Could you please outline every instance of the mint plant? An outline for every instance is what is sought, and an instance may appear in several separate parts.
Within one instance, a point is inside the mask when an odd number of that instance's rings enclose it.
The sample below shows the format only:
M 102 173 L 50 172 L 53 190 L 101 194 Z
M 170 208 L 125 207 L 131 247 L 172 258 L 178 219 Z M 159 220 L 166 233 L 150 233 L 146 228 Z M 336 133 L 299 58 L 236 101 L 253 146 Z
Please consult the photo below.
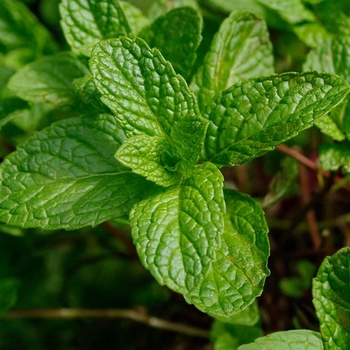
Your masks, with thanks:
M 3 126 L 15 119 L 19 112 L 37 113 L 37 126 L 52 112 L 58 121 L 32 134 L 27 123 L 23 128 L 28 134 L 0 164 L 0 221 L 10 226 L 48 230 L 75 230 L 109 221 L 127 221 L 141 263 L 159 283 L 182 295 L 189 304 L 217 319 L 217 333 L 214 337 L 224 348 L 253 349 L 284 348 L 345 349 L 348 344 L 349 305 L 342 284 L 349 288 L 346 271 L 350 251 L 344 249 L 324 262 L 314 282 L 314 301 L 321 324 L 321 333 L 307 330 L 297 330 L 273 334 L 246 345 L 262 335 L 256 325 L 258 312 L 255 300 L 263 292 L 265 280 L 269 274 L 268 263 L 269 252 L 268 227 L 262 207 L 253 198 L 226 185 L 222 169 L 245 164 L 273 150 L 277 146 L 316 124 L 326 133 L 346 135 L 347 131 L 334 129 L 340 118 L 346 119 L 346 104 L 350 89 L 341 59 L 331 71 L 324 63 L 328 47 L 316 46 L 310 53 L 303 72 L 275 73 L 272 45 L 266 23 L 260 16 L 242 9 L 228 8 L 233 11 L 220 25 L 204 55 L 200 55 L 206 44 L 201 45 L 203 22 L 198 5 L 190 1 L 172 3 L 169 12 L 164 1 L 155 2 L 148 18 L 130 3 L 114 0 L 64 0 L 60 3 L 61 25 L 70 50 L 42 56 L 42 51 L 25 65 L 8 72 L 6 86 L 2 91 L 4 98 Z M 317 21 L 316 12 L 323 13 L 318 7 L 314 13 L 297 0 L 295 7 L 258 0 L 251 7 L 276 12 L 307 44 L 310 40 L 296 24 L 306 20 L 326 34 L 325 28 Z M 297 170 L 288 188 L 263 201 L 265 207 L 290 195 Z M 14 1 L 1 4 L 14 17 L 23 5 Z M 232 329 L 249 331 L 251 335 L 238 341 L 230 337 Z M 220 1 L 208 1 L 210 7 L 222 8 Z M 23 10 L 27 24 L 35 21 Z M 14 54 L 11 46 L 6 46 L 6 55 Z M 231 331 L 223 323 L 230 323 Z M 17 104 L 10 106 L 14 98 Z

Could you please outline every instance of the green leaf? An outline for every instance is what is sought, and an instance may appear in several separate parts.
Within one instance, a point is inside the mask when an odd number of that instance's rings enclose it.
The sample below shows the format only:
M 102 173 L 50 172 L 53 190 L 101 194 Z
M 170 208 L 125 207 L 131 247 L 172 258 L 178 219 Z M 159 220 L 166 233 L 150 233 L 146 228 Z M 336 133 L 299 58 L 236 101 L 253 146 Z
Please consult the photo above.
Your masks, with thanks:
M 60 5 L 61 21 L 61 25 L 67 41 L 75 54 L 90 57 L 93 46 L 100 41 L 104 39 L 115 38 L 130 33 L 131 29 L 121 6 L 117 0 L 62 0 Z
M 39 103 L 43 103 L 47 102 L 57 106 L 68 105 L 72 105 L 76 102 L 77 98 L 73 84 L 73 80 L 89 73 L 88 69 L 72 54 L 68 52 L 63 52 L 53 56 L 47 56 L 25 66 L 11 77 L 7 86 L 20 97 L 27 101 Z
M 170 63 L 165 60 L 157 49 L 152 49 L 141 39 L 137 38 L 133 40 L 124 37 L 118 39 L 100 42 L 94 49 L 90 64 L 96 86 L 102 95 L 102 100 L 112 111 L 128 137 L 143 135 L 156 136 L 167 139 L 174 152 L 181 160 L 181 167 L 184 173 L 188 175 L 197 161 L 201 150 L 207 125 L 207 121 L 199 115 L 197 104 L 184 79 L 175 73 Z
M 317 316 L 320 321 L 320 328 L 323 342 L 326 350 L 345 350 L 350 348 L 350 301 L 349 297 L 350 293 L 350 248 L 346 246 L 330 257 L 326 257 L 319 269 L 316 277 L 313 281 L 313 286 L 312 290 L 313 296 L 313 301 L 316 311 Z
M 298 168 L 298 164 L 296 160 L 290 157 L 287 157 L 282 160 L 281 165 L 281 170 L 278 172 L 276 174 L 269 185 L 269 190 L 264 199 L 262 203 L 262 207 L 265 208 L 276 203 L 282 199 L 298 193 L 299 188 L 298 183 L 298 179 L 299 173 Z
M 152 5 L 148 13 L 148 17 L 154 19 L 155 19 L 163 15 L 167 12 L 177 8 L 186 7 L 191 7 L 196 10 L 200 10 L 197 0 L 156 0 L 154 1 L 153 1 Z
M 192 67 L 197 57 L 196 52 L 201 41 L 202 23 L 202 19 L 197 11 L 190 7 L 181 7 L 170 11 L 159 17 L 148 27 L 143 30 L 140 35 L 151 47 L 155 47 L 160 50 L 165 59 L 170 61 L 176 72 L 186 78 L 190 75 Z
M 324 143 L 320 146 L 319 153 L 319 161 L 322 168 L 327 171 L 337 171 L 341 168 L 345 173 L 350 173 L 350 149 L 349 144 L 341 145 L 343 144 L 329 143 Z
M 148 269 L 161 285 L 166 285 L 175 291 L 183 294 L 188 293 L 202 280 L 210 267 L 219 241 L 219 234 L 223 229 L 224 198 L 222 193 L 223 177 L 216 167 L 208 163 L 204 164 L 196 166 L 196 171 L 192 177 L 185 180 L 183 184 L 160 191 L 135 205 L 130 214 L 130 218 L 134 242 L 143 265 Z
M 215 317 L 215 319 L 223 323 L 233 324 L 240 325 L 249 326 L 253 326 L 258 323 L 258 322 L 260 318 L 259 310 L 257 302 L 254 302 L 242 311 L 230 317 Z
M 126 1 L 119 1 L 121 7 L 124 13 L 128 23 L 131 29 L 134 34 L 138 34 L 141 30 L 149 24 L 149 19 L 143 15 L 142 11 L 138 8 L 130 3 Z
M 225 191 L 225 198 L 227 209 L 225 216 L 225 230 L 221 234 L 221 245 L 216 251 L 216 257 L 212 263 L 212 268 L 207 274 L 203 282 L 191 291 L 191 298 L 185 296 L 186 300 L 190 300 L 200 309 L 215 317 L 220 316 L 229 317 L 236 313 L 241 312 L 255 300 L 262 293 L 264 282 L 269 273 L 267 262 L 269 254 L 268 228 L 264 217 L 264 213 L 257 203 L 248 196 L 236 191 Z
M 259 338 L 253 343 L 240 346 L 237 350 L 292 350 L 322 350 L 323 346 L 320 334 L 316 332 L 307 330 L 292 330 L 290 331 L 286 331 L 276 332 L 271 334 L 264 337 Z
M 211 102 L 206 110 L 207 117 L 210 121 L 205 142 L 204 159 L 209 160 L 221 166 L 228 165 L 240 165 L 271 150 L 277 145 L 291 138 L 312 125 L 316 119 L 327 113 L 333 108 L 343 101 L 349 92 L 349 85 L 341 78 L 331 74 L 311 72 L 301 74 L 295 73 L 288 73 L 246 80 L 236 84 L 216 96 Z
M 269 8 L 274 10 L 285 20 L 290 24 L 294 24 L 306 21 L 313 22 L 317 21 L 314 15 L 311 11 L 306 8 L 301 0 L 258 0 L 258 2 L 264 5 Z
M 211 163 L 205 163 L 196 167 L 196 171 L 192 177 L 185 180 L 183 184 L 160 191 L 135 205 L 130 214 L 133 238 L 139 255 L 143 264 L 162 285 L 166 285 L 175 291 L 183 294 L 188 303 L 192 303 L 200 310 L 216 317 L 229 317 L 243 310 L 253 302 L 256 297 L 261 294 L 265 278 L 268 274 L 267 261 L 269 250 L 266 225 L 263 212 L 257 204 L 247 196 L 236 192 L 227 192 L 226 196 L 229 212 L 224 216 L 225 209 L 222 191 L 222 175 Z
M 8 51 L 19 48 L 30 48 L 34 57 L 39 55 L 44 52 L 47 53 L 53 53 L 56 49 L 54 41 L 47 29 L 42 25 L 34 15 L 21 1 L 15 0 L 0 0 L 0 46 L 4 46 L 7 52 Z
M 222 323 L 215 320 L 212 325 L 210 333 L 210 338 L 214 345 L 214 350 L 236 350 L 239 345 L 246 344 L 252 342 L 259 337 L 263 336 L 263 332 L 259 327 L 255 326 L 250 326 L 238 324 L 234 324 Z
M 269 75 L 273 73 L 273 63 L 272 46 L 269 38 L 269 34 L 264 20 L 249 12 L 241 12 L 237 11 L 232 13 L 228 18 L 224 20 L 213 40 L 209 52 L 206 54 L 202 68 L 200 67 L 193 80 L 191 87 L 197 96 L 200 108 L 203 111 L 210 100 L 219 92 L 229 87 L 238 81 L 260 75 Z
M 14 306 L 17 300 L 19 281 L 14 279 L 1 279 L 0 282 L 0 315 L 5 312 L 9 309 Z
M 319 46 L 319 45 L 323 45 L 324 42 L 329 39 L 330 35 L 327 31 L 320 23 L 315 22 L 313 23 L 304 23 L 293 26 L 293 30 L 296 34 L 300 40 L 301 40 L 308 46 L 312 48 L 315 48 Z
M 35 134 L 18 146 L 17 151 L 9 155 L 0 166 L 0 220 L 10 225 L 25 227 L 40 227 L 44 229 L 74 229 L 90 225 L 94 226 L 106 220 L 127 215 L 132 205 L 139 200 L 151 190 L 152 186 L 142 178 L 132 174 L 114 160 L 114 153 L 125 137 L 119 128 L 114 117 L 109 115 L 92 115 L 92 116 L 72 118 L 61 121 Z
M 133 171 L 133 172 L 145 177 L 148 180 L 152 181 L 161 186 L 168 187 L 179 183 L 182 177 L 180 173 L 176 172 L 176 165 L 178 164 L 179 160 L 171 156 L 172 151 L 168 149 L 169 145 L 166 139 L 155 136 L 151 137 L 147 135 L 139 135 L 126 140 L 118 150 L 116 154 L 116 159 L 124 165 L 130 167 Z

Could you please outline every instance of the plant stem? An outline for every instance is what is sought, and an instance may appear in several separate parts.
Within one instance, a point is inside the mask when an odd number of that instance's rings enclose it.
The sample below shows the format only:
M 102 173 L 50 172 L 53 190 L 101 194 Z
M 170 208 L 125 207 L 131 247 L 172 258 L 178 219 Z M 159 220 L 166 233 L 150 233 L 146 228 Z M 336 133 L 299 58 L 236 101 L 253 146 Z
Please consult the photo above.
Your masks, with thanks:
M 181 323 L 175 323 L 164 320 L 130 309 L 107 309 L 103 310 L 97 309 L 36 309 L 34 310 L 15 310 L 11 311 L 0 317 L 4 319 L 31 318 L 39 318 L 62 319 L 102 318 L 113 319 L 122 318 L 127 319 L 142 323 L 154 328 L 185 334 L 191 336 L 209 339 L 209 331 L 194 327 Z

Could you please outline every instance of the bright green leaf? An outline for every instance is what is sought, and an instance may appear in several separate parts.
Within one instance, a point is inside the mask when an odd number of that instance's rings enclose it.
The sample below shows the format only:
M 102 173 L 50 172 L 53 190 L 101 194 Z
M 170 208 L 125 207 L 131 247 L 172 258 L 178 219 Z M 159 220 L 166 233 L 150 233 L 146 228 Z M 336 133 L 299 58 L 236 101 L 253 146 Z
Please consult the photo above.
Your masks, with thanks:
M 204 136 L 207 125 L 207 121 L 199 115 L 197 104 L 184 79 L 175 73 L 170 63 L 164 59 L 158 49 L 152 49 L 141 39 L 132 40 L 124 37 L 114 40 L 103 41 L 95 47 L 90 64 L 96 86 L 102 94 L 102 100 L 113 112 L 128 137 L 145 134 L 151 136 L 156 136 L 167 139 L 176 155 L 181 159 L 181 167 L 185 175 L 189 174 L 198 159 L 199 154 L 202 148 Z
M 253 343 L 240 346 L 237 350 L 305 350 L 322 350 L 323 346 L 320 334 L 316 332 L 307 330 L 292 330 L 290 331 L 286 331 L 276 332 L 268 335 L 264 337 L 259 338 Z
M 53 56 L 47 56 L 25 66 L 11 77 L 7 86 L 20 97 L 27 101 L 39 103 L 47 102 L 58 106 L 70 104 L 74 104 L 77 99 L 73 84 L 73 80 L 89 73 L 88 69 L 72 54 L 67 52 L 63 52 Z
M 254 302 L 242 311 L 229 317 L 215 317 L 215 319 L 223 323 L 235 324 L 238 325 L 251 326 L 256 325 L 260 318 L 260 315 L 259 310 L 257 302 Z
M 177 172 L 176 166 L 180 160 L 174 158 L 171 154 L 171 150 L 169 150 L 169 145 L 166 139 L 158 137 L 153 137 L 146 135 L 139 135 L 127 139 L 118 150 L 116 154 L 117 160 L 126 166 L 131 167 L 133 172 L 145 177 L 148 180 L 152 181 L 161 186 L 168 187 L 179 183 L 181 179 L 181 174 Z
M 333 108 L 343 101 L 349 92 L 349 85 L 341 78 L 331 74 L 311 72 L 301 74 L 289 73 L 246 80 L 236 84 L 216 96 L 207 107 L 207 117 L 210 121 L 206 137 L 204 158 L 220 165 L 237 165 L 242 164 L 271 150 L 277 145 L 291 138 L 312 125 L 316 119 L 327 113 Z
M 320 23 L 314 22 L 312 23 L 304 23 L 297 25 L 293 27 L 293 30 L 299 38 L 301 40 L 308 46 L 312 48 L 318 47 L 319 45 L 323 45 L 324 42 L 328 39 L 329 39 L 330 35 L 327 31 Z
M 320 321 L 320 328 L 325 350 L 346 350 L 350 348 L 350 256 L 350 248 L 346 246 L 330 257 L 326 257 L 319 269 L 316 277 L 313 281 L 313 301 L 316 311 L 317 316 Z
M 131 30 L 125 15 L 121 6 L 117 0 L 62 0 L 60 7 L 60 11 L 62 19 L 61 24 L 63 30 L 67 41 L 75 54 L 90 57 L 93 46 L 100 41 L 104 39 L 115 38 L 121 35 L 125 35 L 131 32 Z
M 18 146 L 17 151 L 9 155 L 0 166 L 0 220 L 14 226 L 27 227 L 40 227 L 44 229 L 74 229 L 90 225 L 94 226 L 104 221 L 114 218 L 127 215 L 132 205 L 139 200 L 153 187 L 142 178 L 129 172 L 114 159 L 114 153 L 125 137 L 120 130 L 114 117 L 109 115 L 92 115 L 92 116 L 72 118 L 64 120 L 35 134 Z
M 265 22 L 251 13 L 238 11 L 232 13 L 228 18 L 224 20 L 213 40 L 209 52 L 206 54 L 203 65 L 199 69 L 193 80 L 191 87 L 198 97 L 200 109 L 204 111 L 205 107 L 212 98 L 220 91 L 228 88 L 235 83 L 242 80 L 256 76 L 273 74 L 273 63 L 272 46 L 269 38 L 269 34 Z
M 191 301 L 201 310 L 215 317 L 220 316 L 229 317 L 236 313 L 241 312 L 255 300 L 262 292 L 265 280 L 269 273 L 267 266 L 267 261 L 269 254 L 268 228 L 264 217 L 264 213 L 257 203 L 248 196 L 236 191 L 226 191 L 225 196 L 227 211 L 225 215 L 225 230 L 221 234 L 221 243 L 215 254 L 215 258 L 212 262 L 212 268 L 206 275 L 202 283 L 196 285 L 189 296 L 185 295 L 186 300 Z
M 170 61 L 176 72 L 187 78 L 191 72 L 191 69 L 197 57 L 196 52 L 201 41 L 202 23 L 202 19 L 197 11 L 190 7 L 180 7 L 166 13 L 162 16 L 158 17 L 151 25 L 143 30 L 140 35 L 151 47 L 155 47 L 160 50 L 165 59 Z
M 302 0 L 258 0 L 258 2 L 264 5 L 269 8 L 274 10 L 285 20 L 289 23 L 292 24 L 298 23 L 306 21 L 314 22 L 316 19 L 313 13 L 304 6 Z
M 159 192 L 136 204 L 132 210 L 130 215 L 133 238 L 139 255 L 144 266 L 148 269 L 161 285 L 165 285 L 177 292 L 188 295 L 200 284 L 211 269 L 216 252 L 220 244 L 220 234 L 223 230 L 224 199 L 222 191 L 223 181 L 221 174 L 213 164 L 206 163 L 197 167 L 193 177 L 187 179 L 179 186 L 169 188 L 165 191 Z M 208 302 L 215 297 L 209 290 L 207 294 Z

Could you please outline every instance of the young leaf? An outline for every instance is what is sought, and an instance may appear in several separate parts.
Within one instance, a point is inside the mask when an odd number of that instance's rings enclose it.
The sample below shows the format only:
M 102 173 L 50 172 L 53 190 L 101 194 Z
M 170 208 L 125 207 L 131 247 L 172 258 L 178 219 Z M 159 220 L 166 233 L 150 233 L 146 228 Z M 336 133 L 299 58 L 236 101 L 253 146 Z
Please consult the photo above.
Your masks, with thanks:
M 176 155 L 181 159 L 181 169 L 187 175 L 196 163 L 201 150 L 207 125 L 207 121 L 199 115 L 197 104 L 184 79 L 175 73 L 170 63 L 165 60 L 157 49 L 152 49 L 141 39 L 137 38 L 133 40 L 124 37 L 118 39 L 100 42 L 94 49 L 90 64 L 96 86 L 102 94 L 102 100 L 113 112 L 128 137 L 145 134 L 151 136 L 156 136 L 167 139 Z
M 200 8 L 197 1 L 198 0 L 157 0 L 153 1 L 152 5 L 148 13 L 148 17 L 154 19 L 155 19 L 163 15 L 167 12 L 177 8 L 186 7 L 191 7 L 199 12 Z
M 181 7 L 170 11 L 159 17 L 148 27 L 143 30 L 139 35 L 148 43 L 150 47 L 155 47 L 160 50 L 165 59 L 169 60 L 177 73 L 186 78 L 190 75 L 192 67 L 196 59 L 196 52 L 201 41 L 202 23 L 202 18 L 197 11 L 190 7 Z
M 313 301 L 320 324 L 320 328 L 325 350 L 342 350 L 349 349 L 350 345 L 350 301 L 349 297 L 350 293 L 350 248 L 346 246 L 330 257 L 326 257 L 319 269 L 316 277 L 313 281 L 313 286 L 312 290 L 313 296 Z
M 346 80 L 331 74 L 311 72 L 301 74 L 295 73 L 289 73 L 246 80 L 236 84 L 219 94 L 211 101 L 206 110 L 207 117 L 210 121 L 205 142 L 204 159 L 209 160 L 221 166 L 242 164 L 271 150 L 277 145 L 296 135 L 301 131 L 311 126 L 316 119 L 327 113 L 345 99 L 350 90 Z
M 25 66 L 11 77 L 8 84 L 9 89 L 10 89 L 23 99 L 30 102 L 43 103 L 48 102 L 57 106 L 68 105 L 73 105 L 77 100 L 77 98 L 73 84 L 73 80 L 89 73 L 88 69 L 80 62 L 76 56 L 68 52 L 64 52 L 53 56 L 47 56 Z
M 61 19 L 61 25 L 67 41 L 75 54 L 90 57 L 93 46 L 100 41 L 104 39 L 115 38 L 130 33 L 131 29 L 121 6 L 117 0 L 62 0 L 60 7 Z
M 323 346 L 320 334 L 316 332 L 307 330 L 293 330 L 289 331 L 284 331 L 272 333 L 264 337 L 259 338 L 252 343 L 240 346 L 237 350 L 292 350 L 322 350 Z
M 200 109 L 204 111 L 205 107 L 212 98 L 219 92 L 229 87 L 238 81 L 261 75 L 268 75 L 273 74 L 273 63 L 272 46 L 269 38 L 269 34 L 265 22 L 251 13 L 235 11 L 226 19 L 223 22 L 214 38 L 209 51 L 205 57 L 203 65 L 199 69 L 194 77 L 191 88 L 197 95 Z
M 147 135 L 139 135 L 127 139 L 118 150 L 116 154 L 117 160 L 126 166 L 128 166 L 136 173 L 161 186 L 168 187 L 179 183 L 182 177 L 180 173 L 176 172 L 176 164 L 178 164 L 179 160 L 172 157 L 167 140 L 158 136 L 151 137 Z
M 44 229 L 74 229 L 90 225 L 94 226 L 104 221 L 117 217 L 127 215 L 132 205 L 139 200 L 151 190 L 152 186 L 142 178 L 129 172 L 114 160 L 114 152 L 120 145 L 125 137 L 118 127 L 115 117 L 108 115 L 92 115 L 92 116 L 72 118 L 61 121 L 35 134 L 18 146 L 17 151 L 9 155 L 0 166 L 0 220 L 10 225 L 25 227 L 40 227 Z

